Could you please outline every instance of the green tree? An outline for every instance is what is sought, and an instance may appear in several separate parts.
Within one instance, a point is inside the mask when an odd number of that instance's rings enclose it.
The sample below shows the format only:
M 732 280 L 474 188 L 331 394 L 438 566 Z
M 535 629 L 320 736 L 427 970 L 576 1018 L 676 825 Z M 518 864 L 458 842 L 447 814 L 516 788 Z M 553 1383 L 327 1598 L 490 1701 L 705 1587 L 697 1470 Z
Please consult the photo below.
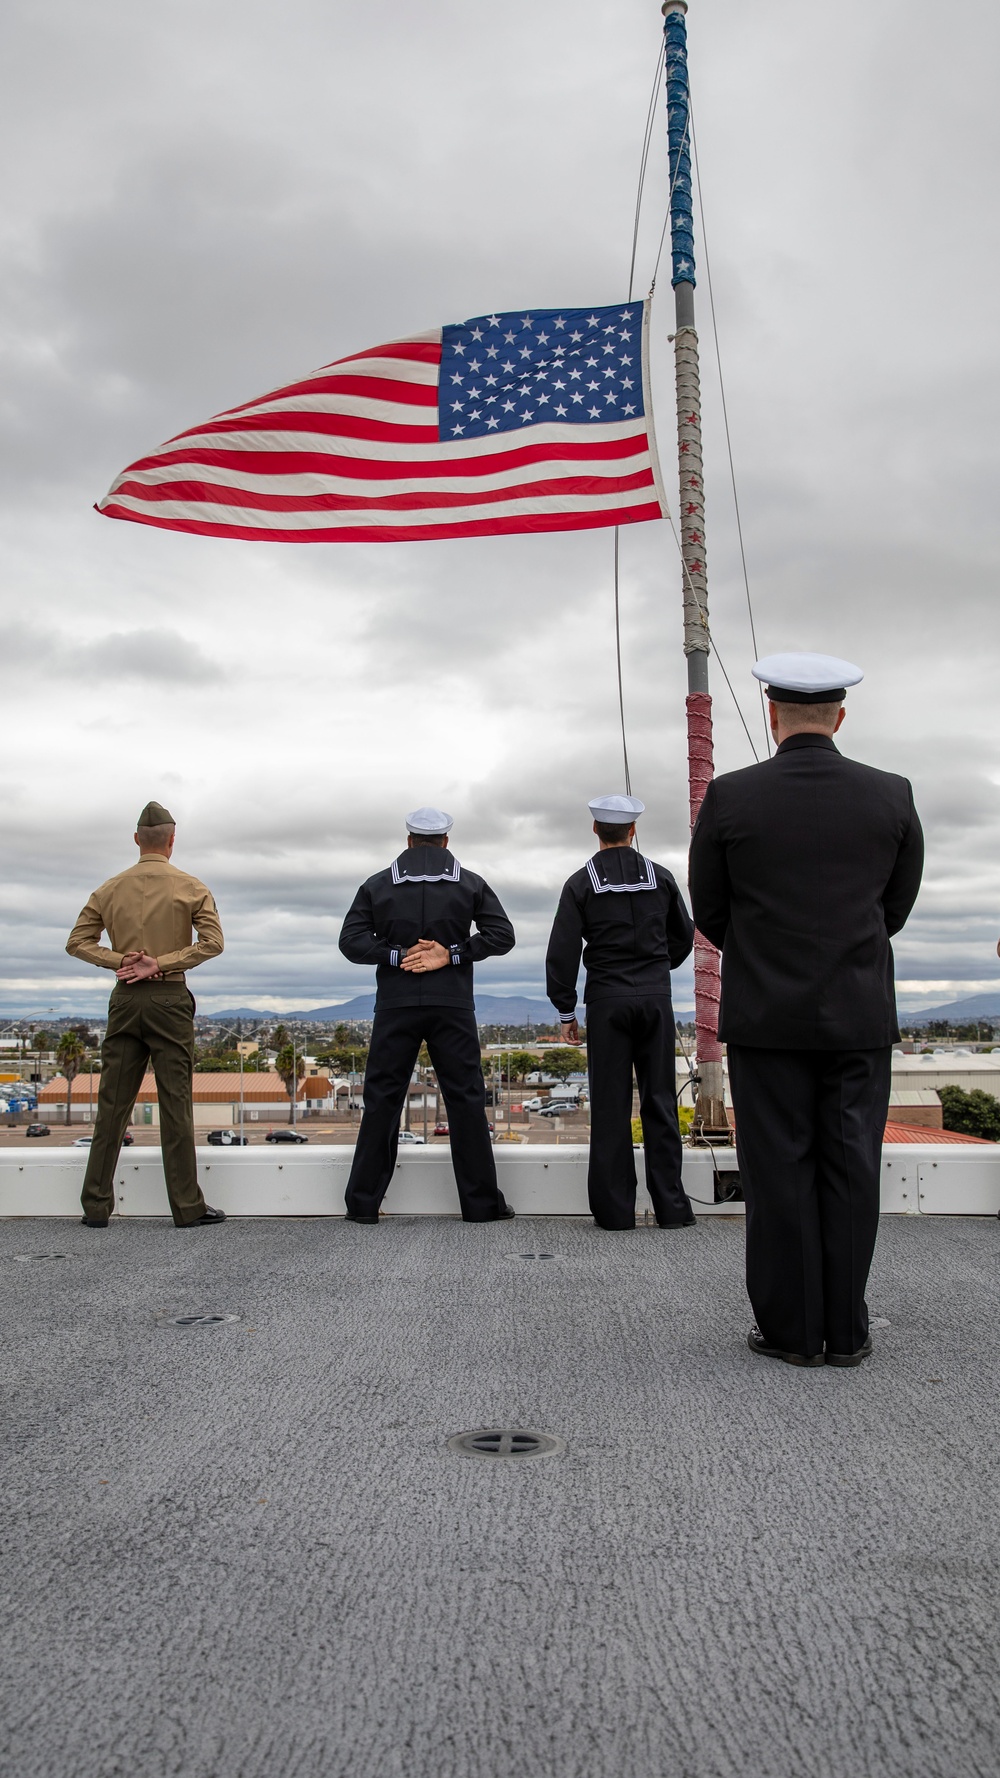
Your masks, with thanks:
M 56 1040 L 52 1034 L 46 1030 L 40 1029 L 33 1034 L 30 1041 L 29 1047 L 39 1052 L 50 1051 L 56 1047 Z
M 275 1060 L 275 1069 L 284 1084 L 289 1097 L 289 1123 L 295 1122 L 295 1091 L 302 1078 L 301 1056 L 293 1042 L 287 1041 L 279 1050 Z
M 974 1089 L 968 1092 L 957 1086 L 947 1086 L 938 1090 L 943 1109 L 943 1124 L 945 1129 L 958 1133 L 981 1137 L 993 1141 L 1000 1141 L 1000 1101 L 982 1089 Z
M 577 1072 L 586 1072 L 587 1060 L 583 1051 L 573 1048 L 550 1050 L 545 1051 L 540 1061 L 534 1064 L 544 1072 L 553 1076 L 557 1079 L 566 1080 L 570 1074 Z
M 85 1053 L 85 1047 L 77 1031 L 68 1029 L 60 1039 L 56 1053 L 57 1063 L 67 1081 L 66 1116 L 66 1125 L 71 1124 L 72 1084 L 80 1070 Z
M 346 1046 L 339 1046 L 327 1049 L 318 1054 L 317 1059 L 319 1064 L 330 1068 L 338 1074 L 349 1074 L 352 1070 L 357 1073 L 364 1071 L 368 1053 L 368 1047 L 360 1043 L 351 1046 L 348 1042 Z
M 539 1058 L 530 1052 L 522 1050 L 512 1050 L 501 1058 L 505 1074 L 509 1073 L 523 1085 L 527 1075 L 539 1068 Z

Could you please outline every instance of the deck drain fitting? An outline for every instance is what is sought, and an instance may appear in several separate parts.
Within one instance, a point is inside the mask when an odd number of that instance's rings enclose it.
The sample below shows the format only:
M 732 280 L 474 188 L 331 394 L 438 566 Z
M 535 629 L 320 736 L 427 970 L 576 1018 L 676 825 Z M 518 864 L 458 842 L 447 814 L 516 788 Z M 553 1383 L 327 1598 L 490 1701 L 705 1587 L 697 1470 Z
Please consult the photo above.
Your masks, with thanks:
M 204 1314 L 174 1315 L 162 1316 L 158 1318 L 162 1325 L 171 1325 L 181 1327 L 206 1327 L 239 1322 L 240 1317 L 233 1314 Z
M 544 1251 L 542 1252 L 533 1252 L 511 1253 L 506 1257 L 521 1261 L 557 1261 L 562 1257 L 552 1252 Z
M 13 1260 L 20 1263 L 28 1263 L 34 1261 L 46 1261 L 65 1260 L 69 1256 L 59 1253 L 30 1253 L 28 1254 L 16 1254 L 12 1256 Z
M 552 1457 L 563 1454 L 566 1449 L 565 1441 L 556 1436 L 524 1428 L 506 1429 L 489 1428 L 455 1435 L 447 1440 L 448 1451 L 461 1456 L 497 1460 Z

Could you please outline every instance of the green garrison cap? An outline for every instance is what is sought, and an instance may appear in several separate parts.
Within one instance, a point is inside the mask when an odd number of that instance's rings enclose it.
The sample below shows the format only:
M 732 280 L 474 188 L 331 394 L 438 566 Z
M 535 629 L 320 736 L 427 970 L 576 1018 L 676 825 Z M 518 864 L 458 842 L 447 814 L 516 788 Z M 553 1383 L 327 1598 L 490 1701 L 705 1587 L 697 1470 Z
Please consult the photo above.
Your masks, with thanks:
M 137 828 L 150 827 L 165 825 L 175 825 L 174 818 L 164 806 L 156 801 L 149 801 L 140 814 L 137 823 Z

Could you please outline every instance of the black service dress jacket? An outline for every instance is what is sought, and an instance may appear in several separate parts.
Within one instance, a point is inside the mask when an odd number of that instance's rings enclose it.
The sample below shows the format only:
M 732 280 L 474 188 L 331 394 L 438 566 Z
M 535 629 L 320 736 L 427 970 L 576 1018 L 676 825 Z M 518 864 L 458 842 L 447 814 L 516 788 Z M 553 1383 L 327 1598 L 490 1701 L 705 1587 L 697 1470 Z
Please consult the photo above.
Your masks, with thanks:
M 694 928 L 675 879 L 668 870 L 627 847 L 613 847 L 596 854 L 564 884 L 551 934 L 546 959 L 547 994 L 562 1015 L 575 1011 L 581 954 L 586 973 L 585 1001 L 671 996 L 670 972 L 691 954 Z
M 898 1040 L 891 938 L 904 924 L 918 895 L 923 863 L 923 836 L 907 779 L 844 758 L 828 736 L 801 732 L 786 739 L 771 760 L 714 779 L 708 787 L 692 837 L 689 868 L 692 908 L 698 929 L 723 952 L 719 1037 L 734 1044 L 780 1049 L 874 1049 Z
M 515 932 L 499 900 L 483 878 L 461 866 L 449 848 L 418 846 L 403 852 L 389 867 L 365 881 L 343 921 L 339 950 L 353 963 L 376 965 L 377 1007 L 436 1005 L 473 1007 L 473 963 L 490 956 L 507 954 L 515 944 Z M 404 953 L 421 938 L 435 939 L 451 951 L 450 965 L 424 975 L 400 969 Z

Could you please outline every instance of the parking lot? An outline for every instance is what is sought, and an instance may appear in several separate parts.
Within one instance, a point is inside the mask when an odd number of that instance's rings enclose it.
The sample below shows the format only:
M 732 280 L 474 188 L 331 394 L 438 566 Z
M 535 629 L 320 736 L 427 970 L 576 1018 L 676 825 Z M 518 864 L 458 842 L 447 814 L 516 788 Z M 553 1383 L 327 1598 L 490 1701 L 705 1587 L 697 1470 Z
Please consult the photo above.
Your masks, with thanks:
M 533 1144 L 556 1143 L 560 1141 L 588 1142 L 591 1133 L 587 1112 L 575 1112 L 550 1120 L 530 1113 L 530 1122 L 525 1124 L 516 1118 L 510 1127 L 518 1141 Z M 353 1145 L 356 1141 L 359 1120 L 351 1123 L 303 1117 L 296 1123 L 296 1130 L 311 1143 Z M 91 1134 L 92 1126 L 87 1123 L 74 1123 L 69 1127 L 49 1122 L 49 1136 L 37 1139 L 40 1145 L 65 1146 Z M 255 1123 L 244 1126 L 249 1145 L 264 1144 L 269 1132 L 290 1129 L 287 1123 Z M 24 1117 L 15 1126 L 5 1123 L 0 1131 L 0 1143 L 23 1144 L 30 1119 Z M 159 1147 L 160 1133 L 156 1127 L 137 1126 L 131 1132 L 135 1145 Z M 447 1145 L 449 1137 L 435 1137 L 428 1125 L 427 1144 Z M 211 1125 L 196 1130 L 196 1142 L 200 1146 L 206 1143 Z M 496 1124 L 498 1138 L 507 1141 L 507 1123 Z M 423 1124 L 415 1121 L 412 1134 L 423 1136 Z

